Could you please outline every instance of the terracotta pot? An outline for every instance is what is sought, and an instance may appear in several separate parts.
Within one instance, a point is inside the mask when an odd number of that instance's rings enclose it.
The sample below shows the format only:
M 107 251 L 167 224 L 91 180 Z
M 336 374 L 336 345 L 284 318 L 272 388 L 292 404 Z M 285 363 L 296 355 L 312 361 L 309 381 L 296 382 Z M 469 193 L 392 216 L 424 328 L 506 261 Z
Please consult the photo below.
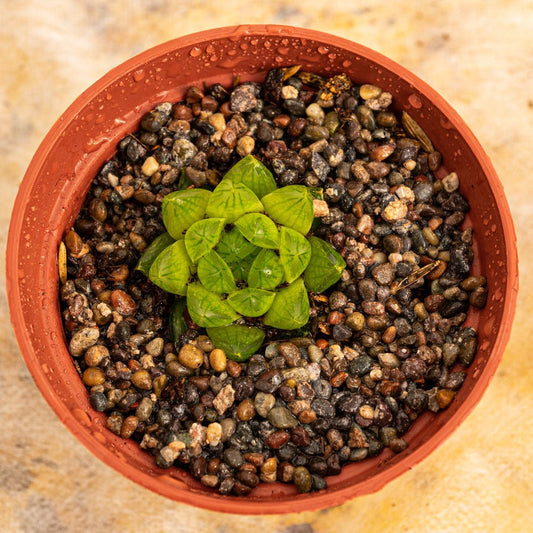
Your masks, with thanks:
M 145 487 L 174 500 L 216 511 L 250 514 L 306 511 L 340 504 L 351 498 L 375 491 L 423 459 L 455 430 L 479 401 L 497 367 L 510 334 L 517 292 L 517 258 L 513 226 L 503 189 L 488 158 L 467 126 L 437 93 L 411 73 L 385 57 L 356 43 L 320 32 L 290 27 L 257 25 L 216 29 L 176 39 L 144 52 L 109 72 L 79 97 L 56 122 L 37 151 L 23 179 L 13 212 L 7 247 L 7 286 L 12 323 L 24 358 L 40 390 L 63 423 L 93 454 L 122 474 Z M 345 71 L 356 83 L 375 83 L 393 94 L 395 110 L 407 109 L 422 126 L 442 155 L 446 170 L 457 171 L 472 207 L 468 222 L 474 226 L 476 259 L 472 272 L 487 275 L 490 294 L 486 309 L 469 313 L 468 322 L 479 331 L 479 351 L 464 385 L 449 408 L 437 415 L 424 413 L 407 434 L 409 448 L 398 456 L 386 451 L 378 457 L 344 467 L 340 476 L 329 477 L 327 490 L 300 496 L 292 485 L 262 484 L 247 498 L 223 497 L 206 489 L 180 469 L 160 470 L 154 465 L 153 458 L 132 441 L 124 441 L 105 428 L 105 416 L 91 409 L 87 393 L 73 366 L 63 334 L 58 297 L 57 250 L 61 238 L 74 221 L 89 185 L 102 163 L 114 153 L 118 140 L 137 128 L 141 116 L 159 102 L 180 100 L 187 86 L 201 82 L 230 84 L 237 74 L 244 80 L 260 80 L 269 68 L 300 63 L 304 69 L 328 75 Z

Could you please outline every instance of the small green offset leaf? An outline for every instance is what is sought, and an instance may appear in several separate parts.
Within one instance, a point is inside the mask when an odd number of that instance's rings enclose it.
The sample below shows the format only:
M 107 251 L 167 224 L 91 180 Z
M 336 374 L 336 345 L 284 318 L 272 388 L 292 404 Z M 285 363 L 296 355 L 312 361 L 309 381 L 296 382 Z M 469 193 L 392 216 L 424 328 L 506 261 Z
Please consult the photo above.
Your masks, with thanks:
M 136 268 L 148 276 L 150 268 L 157 257 L 162 251 L 175 241 L 167 231 L 155 238 L 152 242 L 145 250 L 138 262 Z
M 233 274 L 229 266 L 220 256 L 216 251 L 212 250 L 198 261 L 197 274 L 200 281 L 206 289 L 215 293 L 228 293 L 234 291 L 236 287 Z
M 190 258 L 195 264 L 202 257 L 208 253 L 219 241 L 226 220 L 222 218 L 209 218 L 200 220 L 192 224 L 185 234 L 185 245 Z
M 178 182 L 177 189 L 178 190 L 184 190 L 191 186 L 192 182 L 188 179 L 186 172 L 186 168 L 185 167 L 181 170 L 180 174 L 180 178 Z
M 255 258 L 248 273 L 247 282 L 250 287 L 255 288 L 259 288 L 268 290 L 276 288 L 283 280 L 284 272 L 280 262 L 280 258 L 271 250 L 263 248 Z
M 222 235 L 219 243 L 216 247 L 216 250 L 221 256 L 228 263 L 241 261 L 255 252 L 260 251 L 256 246 L 247 241 L 237 228 L 234 228 L 227 233 L 222 233 Z
M 311 246 L 311 259 L 307 268 L 304 274 L 304 280 L 307 290 L 318 293 L 323 292 L 339 280 L 346 264 L 341 255 L 328 243 L 321 239 L 313 236 L 308 239 Z
M 169 318 L 169 331 L 170 337 L 173 341 L 177 342 L 182 334 L 188 329 L 184 317 L 184 312 L 186 304 L 185 298 L 178 298 L 172 307 Z
M 203 218 L 205 214 L 209 199 L 212 193 L 204 189 L 193 188 L 174 192 L 168 194 L 163 198 L 162 205 L 162 211 L 163 221 L 167 230 L 174 239 L 182 239 L 184 231 L 188 229 L 193 223 Z
M 227 325 L 236 320 L 239 316 L 230 306 L 226 301 L 221 300 L 220 296 L 208 290 L 199 283 L 193 283 L 188 286 L 187 297 L 187 306 L 189 314 L 194 322 L 201 327 L 215 327 Z
M 298 329 L 307 323 L 309 319 L 309 303 L 307 291 L 304 285 L 302 278 L 298 279 L 286 287 L 280 290 L 276 295 L 273 303 L 269 310 L 264 317 L 264 324 L 278 329 L 289 330 Z
M 234 292 L 228 296 L 227 301 L 234 310 L 243 315 L 249 317 L 259 317 L 266 313 L 272 304 L 276 293 L 256 288 L 246 288 Z
M 192 264 L 186 250 L 183 239 L 180 239 L 163 250 L 157 257 L 152 264 L 149 271 L 149 278 L 153 283 L 166 291 L 174 294 L 185 295 L 187 292 L 187 283 L 191 274 L 190 268 Z
M 279 251 L 280 257 L 280 261 L 285 273 L 285 278 L 288 283 L 291 283 L 301 275 L 309 264 L 311 257 L 311 246 L 307 239 L 300 233 L 288 227 L 282 226 L 280 230 L 280 246 Z
M 275 190 L 262 198 L 262 202 L 267 213 L 275 222 L 289 227 L 303 234 L 304 235 L 308 233 L 314 218 L 313 201 L 313 196 L 306 186 L 299 185 L 291 185 Z
M 222 180 L 211 195 L 208 202 L 206 212 L 209 217 L 225 218 L 227 223 L 232 223 L 245 213 L 260 212 L 264 210 L 263 206 L 252 190 L 242 184 L 236 184 L 229 180 Z
M 265 335 L 264 331 L 258 328 L 239 325 L 229 325 L 224 327 L 211 327 L 207 328 L 207 333 L 216 347 L 224 351 L 228 358 L 237 361 L 245 361 L 258 350 L 263 342 Z
M 246 239 L 251 243 L 262 248 L 277 249 L 279 246 L 280 238 L 279 233 L 275 224 L 272 220 L 263 214 L 255 213 L 250 213 L 242 216 L 235 221 L 235 225 Z
M 248 155 L 235 164 L 225 175 L 223 180 L 230 180 L 236 184 L 243 184 L 252 190 L 256 195 L 260 199 L 267 194 L 276 190 L 276 184 L 272 174 L 265 165 L 252 156 Z

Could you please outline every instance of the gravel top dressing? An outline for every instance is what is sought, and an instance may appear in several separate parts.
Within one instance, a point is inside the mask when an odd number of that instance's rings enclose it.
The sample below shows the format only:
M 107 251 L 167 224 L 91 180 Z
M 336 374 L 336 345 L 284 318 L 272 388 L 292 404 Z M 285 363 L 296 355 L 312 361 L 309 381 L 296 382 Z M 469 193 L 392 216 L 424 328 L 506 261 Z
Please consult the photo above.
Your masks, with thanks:
M 422 412 L 448 408 L 477 352 L 477 335 L 474 329 L 463 326 L 469 306 L 483 308 L 487 299 L 486 278 L 471 275 L 473 228 L 463 226 L 470 205 L 460 192 L 460 177 L 453 172 L 437 180 L 442 157 L 410 114 L 391 112 L 392 95 L 373 85 L 356 85 L 343 73 L 327 79 L 291 66 L 269 71 L 264 82 L 189 88 L 182 103 L 164 102 L 143 117 L 139 130 L 120 141 L 116 154 L 96 175 L 73 228 L 64 237 L 59 256 L 63 318 L 71 355 L 96 411 L 106 412 L 108 429 L 126 439 L 135 439 L 161 469 L 176 466 L 187 469 L 205 486 L 224 494 L 247 495 L 260 483 L 294 483 L 300 493 L 327 488 L 327 476 L 340 473 L 342 465 L 379 454 L 386 446 L 397 454 L 409 447 L 404 435 Z

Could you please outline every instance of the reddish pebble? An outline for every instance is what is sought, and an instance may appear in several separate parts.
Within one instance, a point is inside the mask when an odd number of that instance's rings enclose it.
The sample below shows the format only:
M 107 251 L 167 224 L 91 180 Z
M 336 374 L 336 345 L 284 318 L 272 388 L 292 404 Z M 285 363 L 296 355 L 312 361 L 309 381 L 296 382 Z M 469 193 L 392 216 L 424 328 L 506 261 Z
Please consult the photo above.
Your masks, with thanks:
M 241 373 L 242 369 L 241 365 L 239 363 L 232 360 L 227 360 L 226 369 L 227 372 L 230 376 L 234 378 L 238 377 Z
M 110 296 L 111 303 L 115 310 L 123 316 L 128 316 L 134 313 L 136 305 L 133 299 L 127 293 L 120 289 L 116 289 L 111 292 L 111 298 Z
M 323 350 L 327 348 L 329 345 L 328 341 L 325 339 L 318 339 L 316 342 L 316 344 L 319 348 Z
M 331 311 L 328 316 L 328 320 L 329 324 L 334 325 L 340 324 L 344 321 L 345 317 L 344 313 L 337 311 Z
M 272 433 L 266 438 L 265 443 L 267 446 L 273 449 L 278 449 L 289 441 L 290 437 L 287 431 L 279 430 Z

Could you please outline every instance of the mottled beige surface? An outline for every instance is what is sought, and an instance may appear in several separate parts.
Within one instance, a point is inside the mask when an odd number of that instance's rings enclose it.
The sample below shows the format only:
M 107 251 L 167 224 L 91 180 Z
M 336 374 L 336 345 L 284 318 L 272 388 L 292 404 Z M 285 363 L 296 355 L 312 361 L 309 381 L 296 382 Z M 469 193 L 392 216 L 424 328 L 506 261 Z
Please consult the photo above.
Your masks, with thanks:
M 522 284 L 513 334 L 499 371 L 480 404 L 453 437 L 421 464 L 377 493 L 326 511 L 298 515 L 244 518 L 206 512 L 169 501 L 137 486 L 100 463 L 61 425 L 38 391 L 26 369 L 10 329 L 3 284 L 0 303 L 0 532 L 33 532 L 124 531 L 238 533 L 252 530 L 278 533 L 480 531 L 522 532 L 533 531 L 533 360 L 531 347 L 533 304 L 531 299 L 533 251 L 528 241 L 533 223 L 533 197 L 531 156 L 533 107 L 533 4 L 528 0 L 416 1 L 363 2 L 342 0 L 200 1 L 130 0 L 24 0 L 17 2 L 0 0 L 1 23 L 0 100 L 0 242 L 3 251 L 11 207 L 26 166 L 46 131 L 74 98 L 106 71 L 136 53 L 163 41 L 197 30 L 246 22 L 268 22 L 307 26 L 350 38 L 377 50 L 406 66 L 439 91 L 460 113 L 486 149 L 503 181 L 515 221 L 520 247 Z

